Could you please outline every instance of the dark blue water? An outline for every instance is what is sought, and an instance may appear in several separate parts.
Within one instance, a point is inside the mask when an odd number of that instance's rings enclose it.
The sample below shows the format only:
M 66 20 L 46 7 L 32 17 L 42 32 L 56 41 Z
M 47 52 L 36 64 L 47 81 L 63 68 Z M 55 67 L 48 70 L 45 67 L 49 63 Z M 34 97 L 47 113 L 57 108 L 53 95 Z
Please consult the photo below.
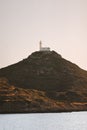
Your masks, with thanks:
M 63 113 L 47 114 L 14 114 L 0 115 L 0 130 L 87 130 L 87 112 L 75 112 L 71 113 Z

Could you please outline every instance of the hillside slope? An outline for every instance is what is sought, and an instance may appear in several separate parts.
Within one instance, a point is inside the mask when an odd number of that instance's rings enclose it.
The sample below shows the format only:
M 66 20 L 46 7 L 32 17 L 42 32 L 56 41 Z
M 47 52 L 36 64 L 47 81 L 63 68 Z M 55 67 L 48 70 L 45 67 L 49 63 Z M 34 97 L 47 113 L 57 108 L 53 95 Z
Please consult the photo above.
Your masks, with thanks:
M 0 111 L 1 113 L 8 112 L 53 112 L 66 111 L 87 110 L 87 71 L 84 70 L 78 67 L 78 66 L 63 58 L 58 54 L 54 51 L 46 52 L 42 52 L 38 51 L 33 53 L 29 56 L 29 57 L 17 63 L 4 68 L 0 69 Z
M 45 112 L 65 112 L 74 111 L 87 110 L 87 102 L 80 102 L 82 101 L 78 102 L 77 101 L 69 102 L 71 101 L 64 99 L 63 101 L 62 99 L 60 100 L 58 99 L 56 100 L 49 97 L 48 96 L 46 92 L 47 91 L 42 91 L 31 89 L 26 89 L 18 88 L 14 86 L 12 86 L 8 83 L 7 79 L 3 78 L 1 78 L 0 81 L 0 113 L 19 113 L 24 112 L 22 113 L 30 112 L 28 113 Z M 60 93 L 60 95 L 65 96 L 67 96 L 68 98 L 67 93 Z M 82 95 L 81 91 L 79 94 L 80 98 Z M 83 98 L 87 100 L 87 95 Z
M 87 90 L 87 71 L 85 71 L 80 68 L 76 65 L 62 58 L 60 55 L 53 51 L 47 52 L 42 52 L 38 51 L 33 53 L 27 58 L 15 64 L 2 69 L 0 69 L 0 77 L 6 77 L 9 81 L 10 83 L 19 87 L 34 89 L 45 90 L 54 90 L 61 91 L 69 89 L 82 89 L 80 88 Z

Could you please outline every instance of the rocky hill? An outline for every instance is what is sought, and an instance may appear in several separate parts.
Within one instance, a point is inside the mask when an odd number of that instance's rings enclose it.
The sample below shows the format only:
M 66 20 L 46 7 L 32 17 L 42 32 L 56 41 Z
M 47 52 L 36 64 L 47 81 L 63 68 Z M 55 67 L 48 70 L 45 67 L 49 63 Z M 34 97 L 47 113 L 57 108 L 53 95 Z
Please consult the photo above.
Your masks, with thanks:
M 87 108 L 87 71 L 84 70 L 80 68 L 76 65 L 66 60 L 60 55 L 55 52 L 56 51 L 42 52 L 38 51 L 33 53 L 29 56 L 29 57 L 17 63 L 4 68 L 0 69 L 0 102 L 1 106 L 0 108 L 0 112 L 46 112 L 59 111 L 86 110 Z

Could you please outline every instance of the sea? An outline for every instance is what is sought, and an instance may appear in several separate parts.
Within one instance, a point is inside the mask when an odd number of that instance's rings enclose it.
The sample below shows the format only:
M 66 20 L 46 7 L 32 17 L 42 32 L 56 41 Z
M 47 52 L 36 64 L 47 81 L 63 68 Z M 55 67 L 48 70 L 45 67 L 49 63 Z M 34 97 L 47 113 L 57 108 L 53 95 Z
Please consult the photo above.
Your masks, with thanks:
M 72 112 L 70 113 L 50 113 L 34 114 L 0 114 L 0 130 L 87 130 L 87 112 Z

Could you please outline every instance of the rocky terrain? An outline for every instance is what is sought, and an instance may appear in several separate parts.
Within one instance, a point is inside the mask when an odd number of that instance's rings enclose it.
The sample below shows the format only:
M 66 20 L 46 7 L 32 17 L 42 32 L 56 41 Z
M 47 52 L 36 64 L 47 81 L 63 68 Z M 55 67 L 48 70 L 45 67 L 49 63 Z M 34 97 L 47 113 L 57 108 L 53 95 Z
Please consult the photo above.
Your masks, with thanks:
M 8 83 L 7 79 L 3 78 L 1 78 L 0 81 L 0 113 L 22 113 L 30 112 L 28 113 L 45 112 L 67 112 L 83 110 L 87 110 L 87 102 L 87 97 L 84 97 L 84 93 L 78 92 L 78 95 L 76 94 L 77 97 L 79 94 L 80 99 L 81 98 L 83 94 L 83 98 L 86 99 L 86 101 L 82 102 L 75 101 L 75 99 L 76 97 L 74 97 L 73 101 L 70 101 L 70 99 L 68 99 L 70 95 L 66 95 L 68 94 L 65 92 L 63 92 L 59 93 L 59 97 L 61 97 L 60 99 L 53 99 L 52 95 L 50 93 L 50 97 L 46 91 L 41 91 L 33 89 L 25 89 L 19 88 L 12 86 Z M 67 98 L 62 100 L 62 96 L 63 97 Z M 74 94 L 75 96 L 75 93 L 73 93 Z M 69 94 L 71 94 L 70 92 Z
M 38 51 L 33 53 L 27 58 L 17 63 L 4 68 L 0 69 L 0 113 L 4 113 L 23 112 L 53 112 L 72 111 L 87 110 L 87 71 L 84 70 L 80 68 L 76 65 L 66 60 L 60 55 L 58 54 L 54 51 L 46 52 L 42 52 Z

